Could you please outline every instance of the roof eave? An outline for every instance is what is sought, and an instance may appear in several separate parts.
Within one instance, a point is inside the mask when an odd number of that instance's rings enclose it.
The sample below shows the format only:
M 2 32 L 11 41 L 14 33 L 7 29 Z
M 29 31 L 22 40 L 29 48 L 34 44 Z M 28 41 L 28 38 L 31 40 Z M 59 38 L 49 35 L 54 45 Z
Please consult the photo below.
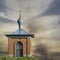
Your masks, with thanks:
M 34 34 L 23 34 L 25 35 L 21 34 L 16 34 L 10 35 L 12 34 L 7 34 L 4 36 L 11 37 L 16 37 L 17 36 L 22 37 L 26 36 L 24 37 L 30 37 L 34 38 Z

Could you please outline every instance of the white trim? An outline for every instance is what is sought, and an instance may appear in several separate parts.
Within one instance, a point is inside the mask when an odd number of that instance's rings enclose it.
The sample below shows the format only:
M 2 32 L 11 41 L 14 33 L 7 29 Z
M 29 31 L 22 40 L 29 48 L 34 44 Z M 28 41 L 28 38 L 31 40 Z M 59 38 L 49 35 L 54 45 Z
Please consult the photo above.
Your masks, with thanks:
M 10 57 L 13 57 L 13 54 L 9 54 Z
M 24 58 L 26 55 L 23 55 Z
M 32 54 L 28 54 L 28 57 L 32 56 L 30 55 Z
M 27 56 L 30 57 L 33 55 L 29 54 Z M 22 55 L 25 57 L 26 55 Z

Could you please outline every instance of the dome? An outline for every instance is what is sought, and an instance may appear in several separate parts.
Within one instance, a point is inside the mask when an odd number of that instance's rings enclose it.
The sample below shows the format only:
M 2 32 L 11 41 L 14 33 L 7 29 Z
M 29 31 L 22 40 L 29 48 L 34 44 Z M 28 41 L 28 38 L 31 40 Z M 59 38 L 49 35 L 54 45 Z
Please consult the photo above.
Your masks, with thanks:
M 23 23 L 23 19 L 21 18 L 19 18 L 18 21 L 21 25 Z

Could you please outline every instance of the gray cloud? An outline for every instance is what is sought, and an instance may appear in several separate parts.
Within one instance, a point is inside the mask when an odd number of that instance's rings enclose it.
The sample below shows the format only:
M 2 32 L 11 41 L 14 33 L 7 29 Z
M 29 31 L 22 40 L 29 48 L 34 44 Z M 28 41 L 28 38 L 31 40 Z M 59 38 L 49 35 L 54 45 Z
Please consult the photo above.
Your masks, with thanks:
M 47 10 L 42 14 L 44 15 L 60 15 L 60 0 L 53 0 L 53 1 L 49 6 Z
M 1 17 L 0 18 L 0 22 L 9 24 L 10 23 L 15 23 L 15 21 L 7 18 Z
M 11 9 L 6 6 L 5 1 L 6 0 L 0 0 L 0 12 L 4 12 L 6 14 L 9 9 L 10 12 Z
M 5 3 L 4 5 L 4 0 L 0 0 L 0 11 L 3 12 L 6 8 Z

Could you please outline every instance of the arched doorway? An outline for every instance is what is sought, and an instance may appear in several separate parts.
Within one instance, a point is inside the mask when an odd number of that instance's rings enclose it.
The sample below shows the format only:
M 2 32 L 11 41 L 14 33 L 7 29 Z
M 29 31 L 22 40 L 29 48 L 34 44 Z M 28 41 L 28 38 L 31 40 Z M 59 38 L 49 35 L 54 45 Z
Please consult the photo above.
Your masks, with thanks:
M 23 46 L 22 42 L 17 42 L 16 45 L 16 57 L 23 57 Z

